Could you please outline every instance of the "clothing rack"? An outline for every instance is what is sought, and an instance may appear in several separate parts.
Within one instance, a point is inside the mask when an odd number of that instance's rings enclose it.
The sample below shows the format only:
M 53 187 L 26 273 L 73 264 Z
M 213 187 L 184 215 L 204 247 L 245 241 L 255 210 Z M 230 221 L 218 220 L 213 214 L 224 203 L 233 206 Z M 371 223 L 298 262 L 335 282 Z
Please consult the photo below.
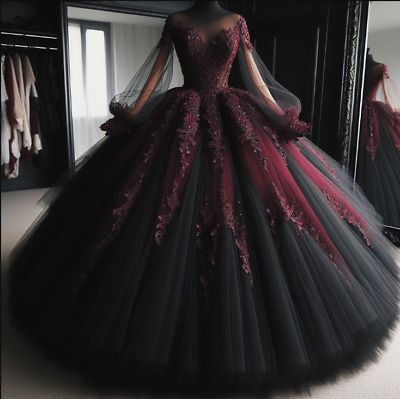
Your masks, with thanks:
M 51 50 L 55 51 L 60 49 L 56 47 L 52 47 L 36 46 L 26 45 L 10 44 L 0 43 L 0 45 L 5 47 L 22 48 L 30 48 L 44 50 Z
M 65 49 L 66 28 L 65 23 L 67 8 L 58 1 L 44 1 L 2 0 L 0 18 L 2 24 L 0 30 L 0 45 L 2 54 L 20 53 L 29 57 L 37 79 L 37 86 L 43 123 L 41 123 L 43 149 L 39 153 L 37 157 L 31 159 L 20 157 L 20 173 L 17 178 L 7 179 L 2 173 L 1 182 L 2 192 L 26 189 L 50 187 L 70 166 L 73 155 L 70 150 L 71 135 L 66 118 L 68 90 L 65 85 L 66 62 Z M 52 96 L 51 102 L 45 100 Z
M 56 51 L 60 49 L 57 47 L 58 37 L 54 35 L 30 33 L 29 32 L 15 31 L 5 30 L 1 32 L 2 40 L 0 44 L 4 47 L 21 48 L 30 48 L 34 49 Z
M 49 186 L 54 179 L 51 175 L 56 173 L 49 168 L 53 168 L 55 155 L 53 155 L 55 149 L 54 139 L 48 137 L 44 138 L 47 132 L 41 131 L 41 147 L 36 158 L 28 157 L 24 157 L 24 148 L 20 149 L 21 155 L 17 168 L 18 174 L 15 178 L 7 179 L 6 175 L 2 173 L 2 191 L 18 189 Z M 57 35 L 37 33 L 27 31 L 3 29 L 1 32 L 1 49 L 2 55 L 11 54 L 14 52 L 21 53 L 25 53 L 31 59 L 34 54 L 37 60 L 41 60 L 56 57 L 60 56 L 62 46 Z M 41 130 L 40 120 L 39 125 Z

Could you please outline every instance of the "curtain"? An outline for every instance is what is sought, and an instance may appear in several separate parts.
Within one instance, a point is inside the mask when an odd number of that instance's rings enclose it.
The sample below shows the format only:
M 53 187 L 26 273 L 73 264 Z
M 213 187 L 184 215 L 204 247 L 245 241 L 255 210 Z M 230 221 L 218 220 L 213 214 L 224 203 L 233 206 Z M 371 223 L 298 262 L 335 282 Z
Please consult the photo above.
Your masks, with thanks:
M 71 91 L 73 126 L 75 158 L 76 160 L 94 144 L 104 136 L 98 127 L 108 116 L 107 69 L 106 48 L 105 44 L 106 40 L 104 31 L 92 29 L 82 30 L 80 24 L 70 23 L 69 28 L 70 77 L 71 79 Z M 85 35 L 84 39 L 81 35 Z

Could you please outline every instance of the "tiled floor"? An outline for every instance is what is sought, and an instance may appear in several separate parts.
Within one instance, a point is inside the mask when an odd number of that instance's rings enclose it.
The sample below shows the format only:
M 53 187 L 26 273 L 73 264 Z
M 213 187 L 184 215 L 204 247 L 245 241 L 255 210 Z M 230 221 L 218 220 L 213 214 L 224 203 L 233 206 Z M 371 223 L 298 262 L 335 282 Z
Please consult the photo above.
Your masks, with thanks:
M 8 295 L 4 277 L 2 283 L 2 381 L 1 398 L 6 399 L 87 399 L 103 398 L 122 399 L 132 398 L 132 395 L 125 395 L 119 394 L 108 396 L 94 392 L 80 380 L 79 376 L 55 367 L 47 362 L 42 355 L 34 349 L 8 324 L 4 298 Z M 379 361 L 356 375 L 341 379 L 337 384 L 318 387 L 312 390 L 311 396 L 303 395 L 296 395 L 284 396 L 289 399 L 308 397 L 315 399 L 400 399 L 400 326 L 398 326 L 397 331 Z M 7 267 L 7 258 L 10 251 L 17 241 L 39 213 L 41 209 L 35 202 L 43 194 L 43 190 L 28 190 L 21 192 L 2 193 L 1 228 L 2 238 L 1 243 L 2 277 Z M 282 396 L 274 396 L 274 399 L 282 399 Z

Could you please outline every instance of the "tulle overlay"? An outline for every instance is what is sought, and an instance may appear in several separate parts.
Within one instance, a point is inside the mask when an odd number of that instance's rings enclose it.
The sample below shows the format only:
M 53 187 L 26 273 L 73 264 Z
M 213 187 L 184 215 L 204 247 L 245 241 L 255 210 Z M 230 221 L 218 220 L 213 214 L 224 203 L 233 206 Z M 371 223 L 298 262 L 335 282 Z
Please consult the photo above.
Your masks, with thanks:
M 381 234 L 379 216 L 340 166 L 304 137 L 290 141 L 282 139 L 251 93 L 227 86 L 205 97 L 191 88 L 180 87 L 169 90 L 154 110 L 150 119 L 129 133 L 106 137 L 86 155 L 75 175 L 53 198 L 11 254 L 11 304 L 15 319 L 51 353 L 95 376 L 103 375 L 138 386 L 220 390 L 229 387 L 262 390 L 334 378 L 341 371 L 356 368 L 375 359 L 397 316 L 399 275 L 395 249 Z

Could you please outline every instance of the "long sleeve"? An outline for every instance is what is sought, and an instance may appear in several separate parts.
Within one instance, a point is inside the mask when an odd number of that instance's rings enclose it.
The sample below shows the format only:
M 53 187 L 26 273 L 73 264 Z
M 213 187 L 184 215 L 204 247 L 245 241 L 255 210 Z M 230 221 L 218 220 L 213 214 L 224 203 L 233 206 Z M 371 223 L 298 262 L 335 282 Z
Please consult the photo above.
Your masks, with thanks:
M 109 135 L 129 132 L 134 126 L 143 122 L 148 118 L 151 112 L 160 101 L 170 85 L 173 72 L 173 45 L 169 25 L 169 17 L 164 24 L 161 36 L 157 43 L 152 49 L 144 62 L 132 78 L 124 91 L 114 96 L 110 103 L 110 112 L 116 117 L 101 125 L 101 129 L 106 131 Z
M 252 44 L 245 19 L 242 16 L 239 21 L 240 25 L 240 44 L 238 52 L 238 57 L 241 75 L 244 83 L 248 91 L 256 97 L 263 112 L 275 126 L 281 138 L 289 140 L 308 133 L 311 125 L 298 119 L 301 109 L 301 102 L 296 96 L 278 82 L 272 75 Z

